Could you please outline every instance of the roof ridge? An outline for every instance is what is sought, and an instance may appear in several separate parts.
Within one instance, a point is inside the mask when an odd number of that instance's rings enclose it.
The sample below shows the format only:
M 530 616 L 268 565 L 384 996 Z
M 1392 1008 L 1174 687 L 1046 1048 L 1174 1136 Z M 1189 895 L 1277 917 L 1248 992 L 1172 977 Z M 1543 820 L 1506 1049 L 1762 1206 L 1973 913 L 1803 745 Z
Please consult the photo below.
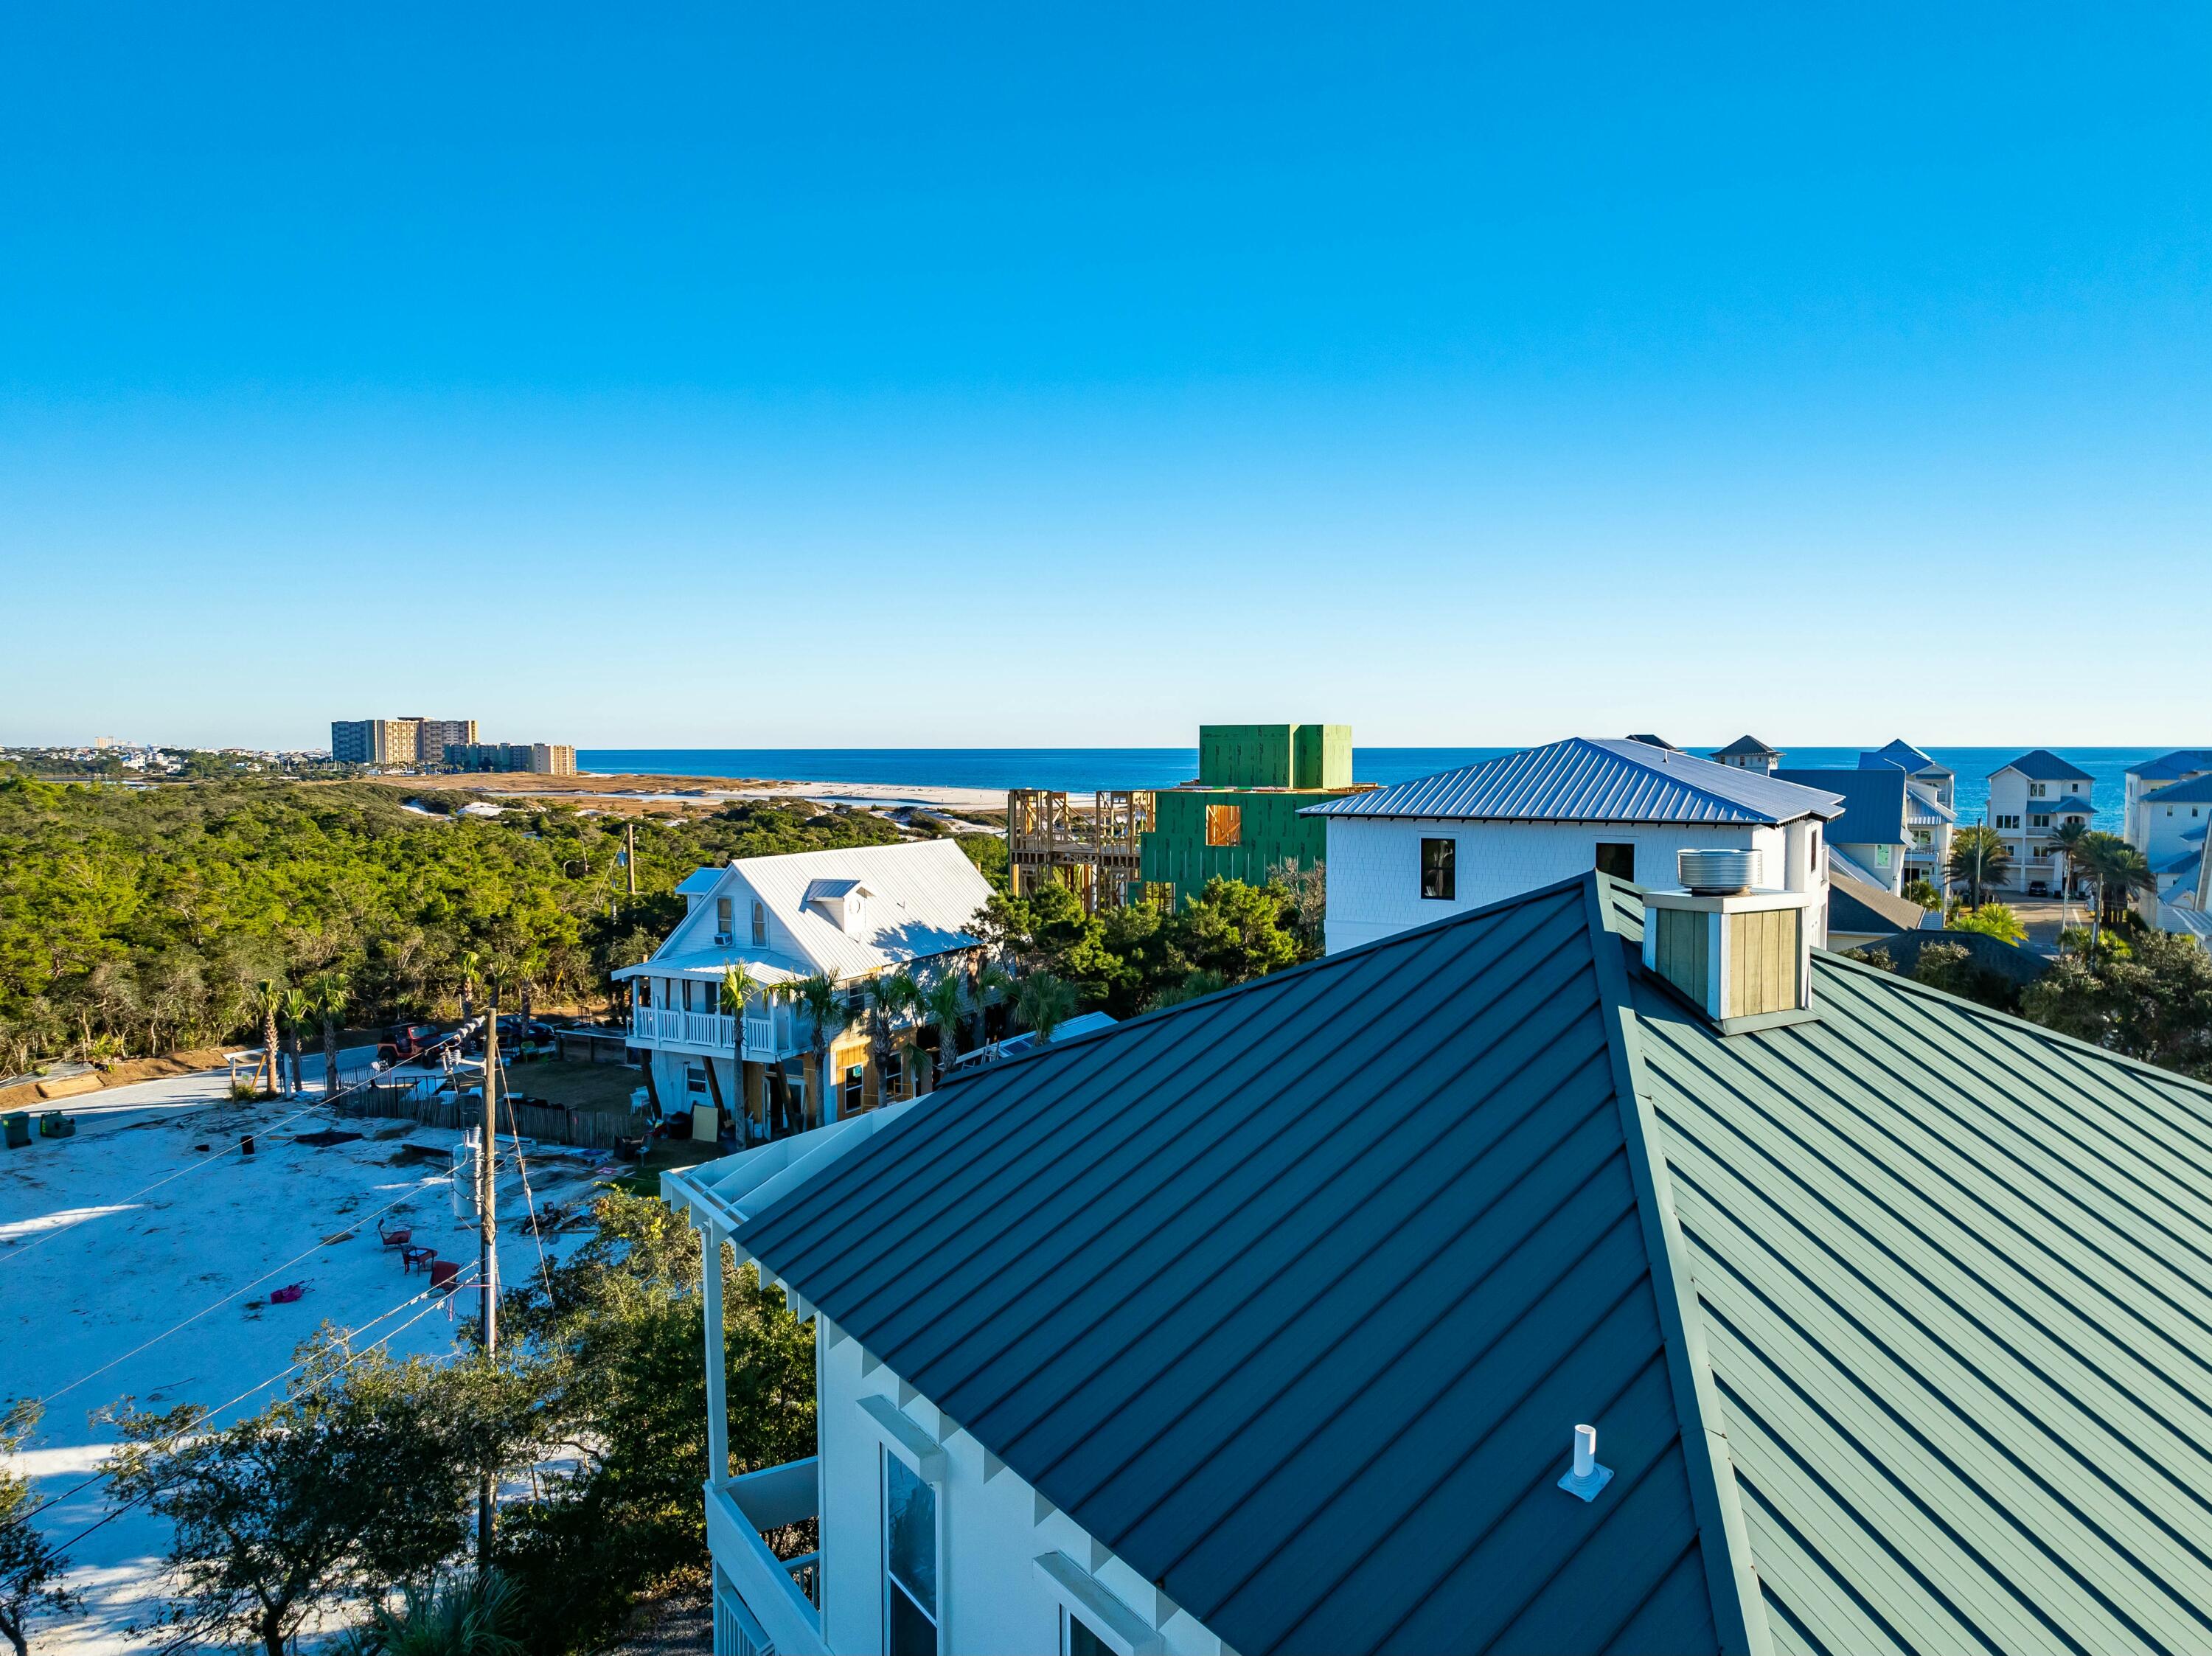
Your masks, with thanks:
M 1610 924 L 1610 892 L 1595 870 L 1583 878 L 1598 978 L 1601 1010 L 1613 1066 L 1623 1137 L 1646 1250 L 1715 1624 L 1722 1649 L 1732 1656 L 1771 1656 L 1773 1646 L 1722 1409 L 1704 1335 L 1703 1315 L 1674 1207 L 1669 1173 L 1644 1068 L 1626 964 L 1606 939 L 1627 943 Z
M 2108 1049 L 2034 1022 L 1936 988 L 1903 973 L 1871 965 L 1841 952 L 1822 949 L 1814 951 L 1823 966 L 1877 977 L 1897 987 L 1937 1001 L 2031 1038 L 2128 1068 L 2152 1079 L 2179 1085 L 2212 1098 L 2212 1083 Z M 1930 942 L 1943 941 L 1944 932 L 1931 929 L 1926 935 Z

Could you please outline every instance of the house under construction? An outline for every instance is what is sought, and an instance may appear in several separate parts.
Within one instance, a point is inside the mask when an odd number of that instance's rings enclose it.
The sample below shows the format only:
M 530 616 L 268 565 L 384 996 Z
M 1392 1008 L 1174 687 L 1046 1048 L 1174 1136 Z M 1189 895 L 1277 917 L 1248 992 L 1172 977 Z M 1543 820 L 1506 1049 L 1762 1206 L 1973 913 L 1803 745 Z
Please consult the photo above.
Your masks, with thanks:
M 1088 912 L 1126 904 L 1139 876 L 1143 839 L 1154 822 L 1154 794 L 1144 790 L 1098 790 L 1087 810 L 1073 803 L 1075 797 L 1062 790 L 1016 789 L 1008 792 L 1007 832 L 1012 890 L 1017 896 L 1034 892 L 1047 880 L 1056 880 L 1075 890 Z

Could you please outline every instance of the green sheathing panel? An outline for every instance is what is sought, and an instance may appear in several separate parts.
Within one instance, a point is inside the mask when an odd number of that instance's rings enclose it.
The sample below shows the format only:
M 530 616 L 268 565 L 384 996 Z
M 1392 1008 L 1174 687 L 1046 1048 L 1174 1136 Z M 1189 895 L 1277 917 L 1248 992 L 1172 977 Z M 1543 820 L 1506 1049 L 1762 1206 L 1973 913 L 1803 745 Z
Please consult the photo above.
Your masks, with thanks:
M 1269 868 L 1293 857 L 1307 866 L 1322 860 L 1326 851 L 1326 822 L 1323 819 L 1299 817 L 1298 811 L 1321 797 L 1312 793 L 1177 790 L 1156 794 L 1154 824 L 1140 846 L 1140 877 L 1146 882 L 1172 882 L 1179 902 L 1198 895 L 1210 877 L 1239 879 L 1255 885 L 1265 882 Z M 1234 847 L 1209 847 L 1206 842 L 1206 807 L 1231 804 L 1241 811 L 1241 842 Z
M 1200 731 L 1200 780 L 1205 786 L 1218 788 L 1282 788 L 1292 786 L 1294 737 L 1298 726 L 1291 725 L 1202 725 Z
M 737 1240 L 1060 1509 L 1244 1656 L 1270 1652 L 1709 1652 L 1719 1648 L 1670 1356 L 1619 1091 L 1619 995 L 1602 979 L 1584 880 L 1397 936 L 997 1065 L 951 1085 L 743 1227 Z M 1576 1422 L 1595 1422 L 1613 1481 L 1589 1504 L 1556 1488 Z
M 1291 786 L 1303 789 L 1340 790 L 1350 788 L 1352 781 L 1352 730 L 1348 725 L 1303 725 L 1294 727 L 1294 759 Z
M 1775 1647 L 1793 1652 L 2212 1650 L 2212 1092 L 1821 953 L 1814 968 L 1818 1022 L 1723 1040 L 1650 985 L 1637 986 L 1638 1036 Z

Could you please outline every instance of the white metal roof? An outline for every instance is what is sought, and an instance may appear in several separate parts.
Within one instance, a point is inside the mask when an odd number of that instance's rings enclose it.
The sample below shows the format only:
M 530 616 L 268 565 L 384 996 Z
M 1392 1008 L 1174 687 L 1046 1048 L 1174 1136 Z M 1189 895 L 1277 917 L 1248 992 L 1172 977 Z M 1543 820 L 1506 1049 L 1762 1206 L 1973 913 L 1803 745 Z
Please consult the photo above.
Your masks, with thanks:
M 656 975 L 720 976 L 723 965 L 740 961 L 769 974 L 802 976 L 818 971 L 841 980 L 981 943 L 966 927 L 993 895 L 990 887 L 955 840 L 945 839 L 735 859 L 722 869 L 701 869 L 678 889 L 703 899 L 749 892 L 775 915 L 775 948 L 751 947 L 739 903 L 739 941 L 702 948 L 695 921 L 688 919 L 650 961 L 618 971 L 617 978 Z M 869 898 L 856 934 L 842 931 L 821 899 L 832 888 L 839 895 L 864 889 Z

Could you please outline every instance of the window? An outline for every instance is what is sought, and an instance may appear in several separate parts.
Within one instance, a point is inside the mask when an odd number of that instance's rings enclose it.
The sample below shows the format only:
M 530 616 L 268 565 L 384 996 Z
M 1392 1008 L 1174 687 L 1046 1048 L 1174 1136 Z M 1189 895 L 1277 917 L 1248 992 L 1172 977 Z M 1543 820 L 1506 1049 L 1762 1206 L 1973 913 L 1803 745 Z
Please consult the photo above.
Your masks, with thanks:
M 2039 783 L 2031 783 L 2028 792 L 2031 798 L 2045 798 L 2046 791 L 2045 784 Z
M 686 1065 L 686 1093 L 704 1094 L 709 1089 L 704 1065 L 694 1063 Z
M 767 917 L 764 904 L 757 899 L 751 905 L 750 932 L 752 946 L 765 947 L 768 941 Z
M 1206 846 L 1210 847 L 1233 847 L 1241 844 L 1241 807 L 1234 805 L 1208 805 L 1206 809 L 1205 831 Z
M 1632 843 L 1600 842 L 1595 846 L 1595 865 L 1597 871 L 1626 881 L 1632 882 L 1635 878 L 1635 846 Z
M 2031 826 L 2039 828 L 2047 828 L 2051 826 L 2051 815 L 2047 814 L 2034 814 L 2031 816 Z
M 848 1067 L 845 1072 L 840 1107 L 842 1113 L 848 1114 L 858 1112 L 863 1106 L 866 1071 L 864 1065 L 855 1065 Z
M 936 1493 L 896 1454 L 883 1450 L 884 1469 L 886 1647 L 891 1656 L 935 1656 L 938 1647 Z
M 1420 895 L 1423 899 L 1455 900 L 1455 840 L 1449 838 L 1425 838 L 1421 840 Z
M 1072 1611 L 1063 1611 L 1064 1634 L 1063 1641 L 1063 1656 L 1118 1656 L 1113 1647 Z
M 884 1055 L 882 1066 L 881 1098 L 887 1101 L 897 1095 L 902 1081 L 902 1055 L 896 1047 Z
M 717 898 L 716 906 L 716 933 L 720 936 L 728 936 L 733 933 L 733 900 L 728 897 Z
M 1996 819 L 1996 827 L 2000 829 L 2018 829 L 2020 826 L 2020 817 L 2016 815 L 2000 815 Z

